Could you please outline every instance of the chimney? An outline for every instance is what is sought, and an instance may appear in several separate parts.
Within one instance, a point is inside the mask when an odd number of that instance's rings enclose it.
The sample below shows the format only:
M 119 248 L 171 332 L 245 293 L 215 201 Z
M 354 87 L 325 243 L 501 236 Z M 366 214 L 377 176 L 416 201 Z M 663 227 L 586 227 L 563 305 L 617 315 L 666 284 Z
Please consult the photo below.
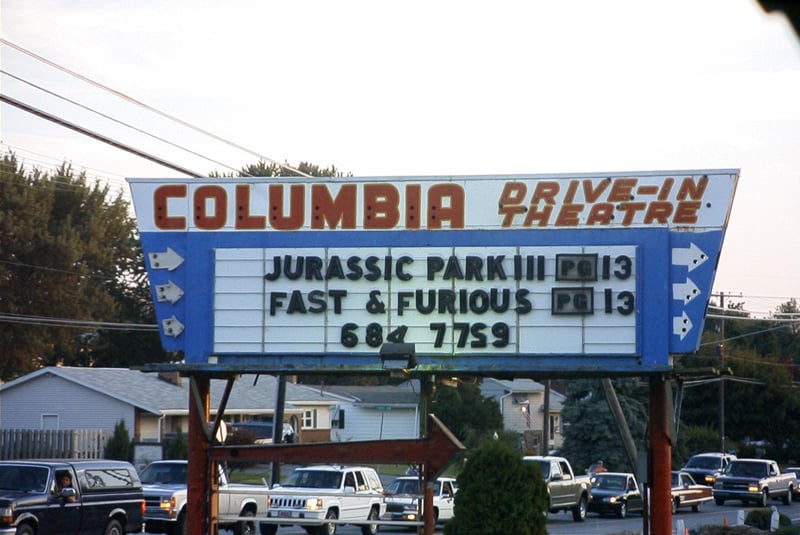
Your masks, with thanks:
M 181 386 L 181 382 L 182 380 L 179 372 L 175 371 L 168 372 L 166 371 L 159 371 L 158 374 L 159 379 L 175 385 L 177 386 Z

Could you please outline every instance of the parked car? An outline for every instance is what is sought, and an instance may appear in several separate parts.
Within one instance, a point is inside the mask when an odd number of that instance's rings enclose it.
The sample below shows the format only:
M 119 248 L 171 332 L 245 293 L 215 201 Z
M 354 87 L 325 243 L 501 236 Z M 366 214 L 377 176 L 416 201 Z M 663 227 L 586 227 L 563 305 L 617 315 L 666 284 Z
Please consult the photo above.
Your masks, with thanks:
M 673 471 L 671 474 L 671 485 L 672 509 L 673 515 L 679 509 L 685 507 L 691 507 L 693 512 L 698 512 L 702 504 L 712 500 L 713 499 L 711 487 L 697 484 L 689 473 L 681 471 Z
M 691 457 L 680 471 L 689 473 L 698 484 L 704 484 L 712 487 L 716 478 L 728 465 L 731 461 L 736 459 L 736 456 L 732 454 L 711 452 L 697 454 Z
M 91 533 L 110 535 L 120 535 L 130 532 L 141 532 L 143 525 L 142 515 L 143 503 L 142 486 L 134 466 L 126 462 L 103 460 L 68 460 L 25 460 L 0 462 L 0 535 L 66 534 Z
M 274 485 L 266 499 L 267 507 L 266 517 L 261 517 L 260 535 L 275 535 L 279 526 L 300 525 L 309 533 L 334 535 L 340 522 L 359 526 L 363 535 L 375 535 L 378 530 L 378 521 L 385 513 L 384 490 L 377 472 L 372 467 L 331 465 L 317 465 L 295 469 L 281 484 Z
M 637 483 L 634 474 L 617 472 L 605 472 L 592 475 L 590 479 L 592 487 L 591 492 L 591 498 L 588 504 L 588 512 L 593 512 L 601 515 L 614 514 L 620 518 L 625 518 L 628 513 L 643 511 L 643 500 Z
M 386 497 L 386 511 L 384 519 L 394 521 L 421 521 L 422 494 L 420 490 L 420 481 L 418 477 L 403 476 L 396 479 L 384 489 L 384 493 Z M 434 522 L 445 522 L 453 518 L 454 506 L 454 497 L 457 490 L 455 477 L 440 477 L 435 480 L 433 491 L 433 500 Z
M 252 436 L 255 444 L 271 444 L 273 440 L 274 427 L 272 421 L 251 421 L 247 422 L 237 422 L 230 425 L 231 431 L 234 436 L 238 433 L 242 434 L 245 433 Z M 282 428 L 282 443 L 293 443 L 295 440 L 295 432 L 291 424 L 284 422 Z

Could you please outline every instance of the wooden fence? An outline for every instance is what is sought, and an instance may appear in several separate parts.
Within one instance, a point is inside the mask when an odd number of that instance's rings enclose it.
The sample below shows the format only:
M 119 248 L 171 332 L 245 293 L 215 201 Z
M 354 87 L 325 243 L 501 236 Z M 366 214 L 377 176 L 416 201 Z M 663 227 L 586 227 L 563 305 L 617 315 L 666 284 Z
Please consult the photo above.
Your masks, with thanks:
M 0 460 L 19 459 L 46 458 L 95 459 L 103 458 L 104 449 L 106 442 L 113 434 L 113 430 L 107 429 L 49 430 L 11 429 L 0 429 Z

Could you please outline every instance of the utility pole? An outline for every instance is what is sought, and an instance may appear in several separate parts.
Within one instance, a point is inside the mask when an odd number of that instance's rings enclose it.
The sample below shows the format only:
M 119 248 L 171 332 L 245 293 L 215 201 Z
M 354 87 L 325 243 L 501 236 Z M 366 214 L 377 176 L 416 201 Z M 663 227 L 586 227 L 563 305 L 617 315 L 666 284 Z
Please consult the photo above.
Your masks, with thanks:
M 725 452 L 725 378 L 723 374 L 725 369 L 724 350 L 723 350 L 725 334 L 725 320 L 721 317 L 720 322 L 718 343 L 717 347 L 718 351 L 720 372 L 719 389 L 719 407 L 718 414 L 719 422 L 718 426 L 719 430 L 719 452 Z M 720 307 L 722 310 L 722 316 L 724 316 L 724 300 L 725 296 L 724 292 L 720 292 Z

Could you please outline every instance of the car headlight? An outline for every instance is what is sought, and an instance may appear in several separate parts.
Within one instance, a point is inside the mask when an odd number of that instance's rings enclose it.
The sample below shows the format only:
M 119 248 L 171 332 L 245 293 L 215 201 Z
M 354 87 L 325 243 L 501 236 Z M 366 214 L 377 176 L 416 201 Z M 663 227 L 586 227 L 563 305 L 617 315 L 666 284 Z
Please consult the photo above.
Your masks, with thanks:
M 604 498 L 604 501 L 610 504 L 614 504 L 617 502 L 618 498 L 616 497 L 606 497 L 608 498 Z
M 761 491 L 759 485 L 755 484 L 749 484 L 747 488 L 748 492 L 757 493 Z
M 175 498 L 171 496 L 172 497 L 161 497 L 159 505 L 161 509 L 166 511 L 171 516 L 174 511 L 176 506 L 176 502 Z
M 704 476 L 704 481 L 707 483 L 713 484 L 715 481 L 715 477 L 712 475 L 708 475 Z
M 305 509 L 310 510 L 321 510 L 323 507 L 323 498 L 310 498 L 306 500 Z
M 13 522 L 13 516 L 14 508 L 9 506 L 2 509 L 0 509 L 0 522 L 5 524 L 9 524 Z

